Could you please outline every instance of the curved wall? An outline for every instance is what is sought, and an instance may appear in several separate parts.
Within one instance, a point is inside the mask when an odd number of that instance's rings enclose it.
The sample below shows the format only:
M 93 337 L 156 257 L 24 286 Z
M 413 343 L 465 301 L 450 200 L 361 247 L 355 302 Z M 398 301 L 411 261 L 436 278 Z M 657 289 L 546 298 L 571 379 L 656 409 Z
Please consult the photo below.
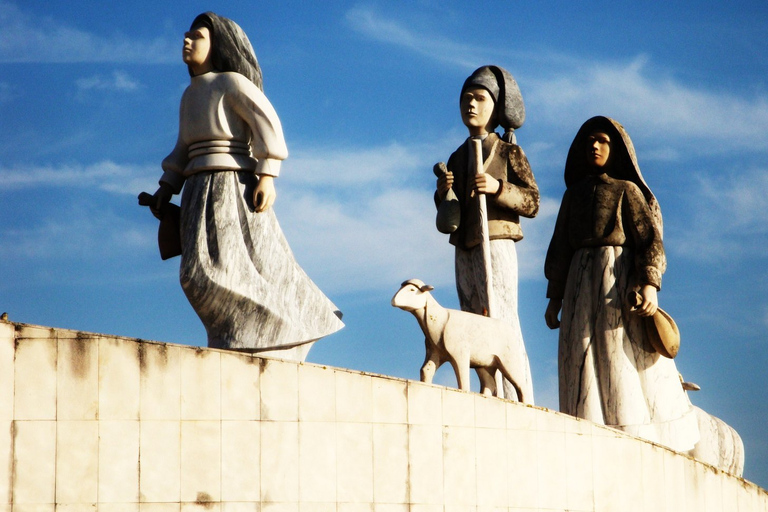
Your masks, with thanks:
M 224 351 L 0 322 L 0 511 L 185 511 L 190 510 L 296 512 L 603 511 L 737 512 L 768 511 L 768 493 L 753 484 L 656 445 L 555 412 L 437 386 L 328 367 L 258 358 Z

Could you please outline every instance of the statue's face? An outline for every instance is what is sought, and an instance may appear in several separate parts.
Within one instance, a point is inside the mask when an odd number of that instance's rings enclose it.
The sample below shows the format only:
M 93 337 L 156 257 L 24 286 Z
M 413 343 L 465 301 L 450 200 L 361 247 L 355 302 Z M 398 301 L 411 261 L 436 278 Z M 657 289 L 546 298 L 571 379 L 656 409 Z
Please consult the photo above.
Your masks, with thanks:
M 483 135 L 493 130 L 496 124 L 494 119 L 495 107 L 495 103 L 492 96 L 485 88 L 468 88 L 461 97 L 460 106 L 462 120 L 465 125 L 469 129 L 470 135 Z
M 601 168 L 605 166 L 610 155 L 611 145 L 610 137 L 606 133 L 600 132 L 594 132 L 588 136 L 586 149 L 587 153 L 587 160 L 590 165 Z
M 201 74 L 202 72 L 209 71 L 210 61 L 211 39 L 210 30 L 206 27 L 197 27 L 185 33 L 182 55 L 183 60 L 190 68 L 194 75 Z

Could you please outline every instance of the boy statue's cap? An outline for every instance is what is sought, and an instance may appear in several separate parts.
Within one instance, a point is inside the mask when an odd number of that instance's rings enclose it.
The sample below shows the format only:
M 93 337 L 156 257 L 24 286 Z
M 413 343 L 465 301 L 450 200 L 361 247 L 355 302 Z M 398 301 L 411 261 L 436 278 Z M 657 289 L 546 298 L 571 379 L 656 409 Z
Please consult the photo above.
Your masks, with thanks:
M 476 69 L 465 81 L 461 91 L 461 97 L 467 89 L 473 87 L 481 87 L 489 91 L 496 103 L 499 124 L 507 131 L 512 131 L 522 126 L 525 119 L 525 109 L 523 99 L 517 83 L 512 75 L 502 67 L 487 65 Z

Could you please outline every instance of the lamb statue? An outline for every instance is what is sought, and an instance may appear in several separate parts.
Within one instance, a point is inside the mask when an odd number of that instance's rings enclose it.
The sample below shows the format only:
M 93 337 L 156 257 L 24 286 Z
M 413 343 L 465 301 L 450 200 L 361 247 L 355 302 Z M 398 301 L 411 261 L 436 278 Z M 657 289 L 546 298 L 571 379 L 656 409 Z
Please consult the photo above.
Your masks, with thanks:
M 429 292 L 435 288 L 418 279 L 411 279 L 404 282 L 391 301 L 392 306 L 411 312 L 416 318 L 425 335 L 426 355 L 420 374 L 422 382 L 431 383 L 436 370 L 446 361 L 452 364 L 460 390 L 470 390 L 469 375 L 470 367 L 475 369 L 481 382 L 482 392 L 488 395 L 496 390 L 494 379 L 497 370 L 512 383 L 521 402 L 533 405 L 533 391 L 529 363 L 524 347 L 513 341 L 518 339 L 510 325 L 500 320 L 458 310 L 443 308 Z

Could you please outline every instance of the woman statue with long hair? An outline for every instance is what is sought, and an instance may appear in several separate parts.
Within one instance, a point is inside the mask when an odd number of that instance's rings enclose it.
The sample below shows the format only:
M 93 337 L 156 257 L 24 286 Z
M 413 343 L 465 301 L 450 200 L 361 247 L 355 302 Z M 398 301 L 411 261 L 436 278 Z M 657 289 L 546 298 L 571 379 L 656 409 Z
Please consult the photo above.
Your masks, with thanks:
M 339 312 L 298 265 L 280 228 L 272 208 L 276 196 L 274 180 L 279 175 L 281 163 L 288 155 L 280 121 L 274 109 L 262 91 L 262 74 L 250 42 L 240 27 L 231 20 L 209 12 L 197 16 L 184 38 L 183 57 L 192 79 L 181 100 L 178 140 L 174 149 L 161 163 L 164 171 L 150 208 L 159 216 L 173 194 L 182 192 L 180 217 L 181 249 L 180 281 L 184 292 L 206 328 L 210 347 L 258 352 L 303 361 L 313 342 L 342 328 Z

